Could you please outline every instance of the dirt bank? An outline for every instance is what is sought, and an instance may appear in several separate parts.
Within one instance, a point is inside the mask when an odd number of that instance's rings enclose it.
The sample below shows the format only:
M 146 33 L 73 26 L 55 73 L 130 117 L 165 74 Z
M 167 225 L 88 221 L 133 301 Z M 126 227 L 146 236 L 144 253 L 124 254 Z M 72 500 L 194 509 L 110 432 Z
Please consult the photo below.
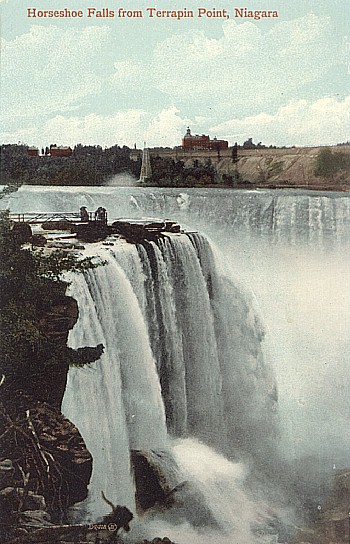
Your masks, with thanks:
M 229 176 L 235 175 L 242 182 L 248 182 L 259 187 L 294 187 L 324 190 L 350 190 L 350 145 L 326 148 L 318 147 L 310 148 L 266 149 L 244 150 L 238 150 L 238 161 L 234 163 L 229 157 L 222 157 L 216 166 L 218 174 Z M 320 164 L 320 154 L 326 149 L 330 151 L 330 157 L 337 159 L 342 159 L 343 164 L 339 166 L 335 163 L 335 167 L 325 168 L 321 175 L 315 175 Z

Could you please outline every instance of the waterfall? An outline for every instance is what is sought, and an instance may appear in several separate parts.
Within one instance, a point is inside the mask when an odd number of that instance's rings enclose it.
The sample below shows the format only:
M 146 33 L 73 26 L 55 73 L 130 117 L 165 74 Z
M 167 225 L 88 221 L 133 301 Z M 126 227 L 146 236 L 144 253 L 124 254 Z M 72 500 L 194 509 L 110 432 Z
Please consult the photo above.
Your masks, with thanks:
M 247 511 L 266 512 L 251 494 L 252 486 L 248 467 L 276 461 L 276 439 L 286 460 L 293 463 L 293 475 L 284 479 L 289 490 L 302 481 L 313 491 L 303 498 L 317 506 L 323 504 L 322 483 L 326 471 L 349 466 L 349 372 L 350 258 L 347 249 L 350 239 L 350 199 L 347 193 L 276 190 L 245 190 L 106 187 L 23 187 L 3 200 L 13 212 L 77 211 L 84 204 L 90 211 L 104 205 L 111 219 L 149 217 L 169 218 L 205 235 L 173 236 L 158 242 L 136 246 L 119 242 L 107 249 L 91 245 L 91 253 L 99 252 L 109 265 L 75 278 L 71 288 L 80 304 L 80 319 L 70 336 L 71 346 L 93 345 L 102 342 L 107 348 L 100 362 L 70 373 L 65 405 L 73 422 L 77 424 L 96 460 L 85 516 L 94 519 L 106 511 L 100 500 L 101 489 L 115 503 L 126 504 L 135 512 L 134 481 L 128 456 L 131 449 L 145 452 L 165 475 L 174 491 L 178 510 L 154 519 L 148 513 L 148 527 L 154 526 L 153 535 L 166 534 L 178 542 L 227 542 L 208 531 L 198 537 L 198 520 L 214 519 L 222 527 L 220 511 L 226 511 L 224 502 L 241 501 Z M 135 400 L 124 385 L 136 380 L 136 387 L 151 394 L 146 402 L 156 436 L 147 442 L 148 433 L 133 419 Z M 140 384 L 127 366 L 129 346 L 136 345 L 130 331 L 138 337 L 136 352 L 149 354 L 138 363 L 147 363 L 146 383 Z M 242 515 L 233 512 L 229 527 L 238 544 L 249 542 L 248 532 L 259 525 L 257 518 L 248 515 L 246 528 L 239 531 L 237 519 Z M 134 317 L 138 327 L 128 330 L 121 314 L 110 314 L 118 309 Z M 227 492 L 225 500 L 214 507 L 215 488 Z M 278 416 L 275 380 L 265 359 L 271 361 L 278 386 Z M 210 399 L 211 408 L 206 409 L 206 397 L 209 393 L 218 399 L 217 404 Z M 269 481 L 278 482 L 282 477 L 277 469 Z M 214 470 L 209 475 L 205 459 L 210 459 Z M 231 492 L 224 484 L 233 473 Z M 205 350 L 210 337 L 210 361 Z M 203 373 L 196 357 L 203 357 Z M 121 329 L 115 332 L 111 326 L 118 322 Z M 195 275 L 195 281 L 190 281 L 189 271 Z M 133 521 L 133 535 L 138 525 Z
M 124 272 L 112 256 L 106 253 L 108 264 L 86 274 L 85 278 L 77 276 L 71 286 L 73 296 L 77 298 L 79 306 L 79 320 L 70 337 L 71 346 L 92 345 L 102 342 L 105 347 L 105 353 L 99 362 L 84 370 L 72 369 L 69 373 L 69 381 L 63 404 L 63 411 L 75 420 L 86 440 L 88 448 L 94 453 L 94 469 L 91 487 L 92 491 L 90 510 L 95 516 L 106 512 L 101 502 L 101 489 L 107 495 L 134 509 L 133 486 L 130 472 L 129 449 L 163 448 L 166 437 L 165 414 L 153 356 L 148 339 L 147 329 L 138 300 Z
M 200 459 L 208 452 L 217 459 L 224 459 L 225 473 L 236 470 L 229 460 L 219 456 L 219 452 L 233 460 L 252 454 L 258 440 L 257 456 L 262 460 L 268 455 L 266 435 L 272 437 L 271 429 L 275 430 L 274 411 L 276 400 L 271 394 L 275 385 L 264 359 L 262 349 L 263 333 L 248 296 L 219 275 L 208 240 L 197 233 L 167 236 L 156 242 L 145 242 L 136 246 L 118 241 L 113 247 L 99 247 L 98 255 L 106 264 L 74 278 L 70 288 L 79 305 L 79 320 L 70 335 L 69 343 L 74 347 L 104 343 L 105 352 L 101 359 L 87 368 L 70 370 L 62 411 L 78 426 L 95 460 L 87 507 L 86 520 L 106 512 L 100 496 L 101 489 L 116 503 L 128 505 L 135 512 L 134 487 L 129 458 L 130 452 L 135 450 L 150 455 L 157 451 L 163 459 L 167 451 L 172 461 L 163 461 L 163 477 L 177 465 L 178 482 L 188 478 L 197 489 L 193 503 L 209 501 L 209 490 L 189 475 L 180 445 L 176 446 L 177 439 L 201 441 L 187 443 L 191 457 Z M 241 476 L 239 486 L 232 483 L 228 485 L 233 499 L 242 483 Z M 221 517 L 207 504 L 215 523 L 221 524 Z M 241 537 L 253 530 L 248 519 Z M 230 528 L 232 532 L 239 519 L 232 518 Z M 194 524 L 196 516 L 189 511 L 186 515 Z M 219 471 L 216 480 L 220 482 L 224 475 Z

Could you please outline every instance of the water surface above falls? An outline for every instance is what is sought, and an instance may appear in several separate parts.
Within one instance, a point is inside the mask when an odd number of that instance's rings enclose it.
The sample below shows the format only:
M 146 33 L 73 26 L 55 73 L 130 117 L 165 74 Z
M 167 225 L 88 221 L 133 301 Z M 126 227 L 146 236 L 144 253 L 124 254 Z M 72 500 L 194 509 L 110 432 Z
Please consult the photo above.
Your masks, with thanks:
M 235 235 L 261 236 L 270 238 L 274 241 L 288 242 L 294 244 L 300 242 L 308 242 L 312 245 L 319 245 L 349 241 L 350 221 L 350 199 L 347 193 L 324 192 L 289 190 L 257 190 L 201 189 L 197 188 L 186 189 L 130 187 L 78 187 L 22 186 L 18 192 L 14 193 L 6 200 L 12 212 L 36 211 L 45 212 L 78 212 L 81 206 L 85 206 L 92 212 L 99 206 L 106 207 L 110 221 L 123 217 L 138 218 L 147 216 L 176 220 L 192 228 L 198 228 L 210 234 L 214 228 L 228 239 Z

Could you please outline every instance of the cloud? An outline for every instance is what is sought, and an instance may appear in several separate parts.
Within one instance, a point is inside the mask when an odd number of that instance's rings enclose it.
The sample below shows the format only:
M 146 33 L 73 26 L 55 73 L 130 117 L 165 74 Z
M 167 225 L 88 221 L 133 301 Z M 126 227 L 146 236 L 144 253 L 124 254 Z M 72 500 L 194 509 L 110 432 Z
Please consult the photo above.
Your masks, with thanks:
M 103 78 L 96 68 L 100 63 L 100 56 L 109 31 L 107 27 L 89 27 L 82 30 L 77 30 L 70 28 L 63 29 L 52 26 L 32 26 L 29 32 L 9 41 L 2 40 L 2 64 L 1 68 L 2 100 L 3 119 L 9 120 L 48 115 L 69 110 L 85 97 L 101 91 Z
M 174 107 L 163 110 L 149 123 L 146 132 L 146 140 L 157 146 L 175 146 L 180 144 L 183 134 L 184 120 L 178 116 L 179 111 Z
M 73 145 L 77 143 L 106 145 L 110 146 L 116 144 L 133 146 L 135 142 L 142 147 L 144 139 L 149 146 L 171 146 L 180 145 L 185 125 L 193 125 L 193 120 L 183 116 L 174 105 L 154 113 L 139 109 L 120 111 L 113 115 L 102 115 L 92 114 L 81 116 L 57 115 L 50 119 L 31 126 L 2 134 L 1 138 L 3 142 L 16 142 L 21 141 L 32 145 L 45 146 L 49 142 Z M 285 106 L 281 106 L 274 114 L 263 112 L 257 115 L 231 119 L 222 123 L 210 126 L 207 118 L 207 127 L 211 135 L 216 135 L 220 138 L 227 138 L 232 144 L 236 141 L 242 143 L 249 137 L 253 137 L 255 143 L 261 141 L 266 144 L 287 145 L 328 145 L 347 140 L 350 130 L 350 96 L 341 101 L 333 98 L 322 98 L 313 102 L 304 100 L 292 101 Z
M 333 67 L 345 63 L 342 53 L 344 48 L 335 34 L 328 18 L 310 14 L 296 20 L 277 23 L 269 30 L 250 22 L 239 24 L 231 19 L 223 23 L 223 35 L 217 39 L 209 39 L 202 30 L 180 35 L 173 35 L 157 45 L 154 51 L 152 67 L 153 81 L 156 86 L 170 97 L 174 103 L 192 107 L 195 100 L 203 114 L 213 110 L 219 115 L 239 110 L 247 112 L 269 107 L 276 103 L 281 104 L 294 98 L 299 98 L 299 94 L 307 86 L 319 80 Z
M 122 60 L 114 63 L 114 68 L 115 72 L 110 78 L 110 82 L 114 89 L 124 90 L 135 90 L 140 89 L 143 84 L 147 84 L 149 79 L 148 75 L 145 73 L 144 66 L 140 64 L 126 60 Z
M 155 116 L 142 110 L 127 110 L 118 112 L 112 116 L 104 115 L 90 114 L 82 117 L 78 116 L 68 116 L 58 115 L 47 121 L 38 123 L 34 126 L 16 131 L 4 133 L 0 136 L 3 142 L 16 142 L 21 141 L 28 144 L 42 147 L 54 142 L 60 145 L 69 145 L 73 146 L 78 143 L 95 145 L 110 146 L 117 144 L 133 146 L 135 142 L 141 147 L 145 138 L 148 144 L 154 146 L 178 145 L 181 139 L 184 120 L 179 117 L 176 108 L 172 107 L 161 111 Z
M 327 97 L 319 99 L 313 102 L 304 100 L 292 101 L 285 106 L 281 106 L 274 114 L 263 113 L 253 116 L 249 116 L 241 119 L 235 118 L 212 127 L 211 130 L 216 132 L 220 135 L 224 135 L 232 141 L 242 142 L 250 136 L 254 136 L 254 140 L 266 143 L 278 143 L 282 145 L 324 145 L 337 143 L 348 140 L 350 131 L 350 95 L 343 100 Z
M 108 145 L 115 140 L 129 142 L 146 139 L 149 145 L 178 145 L 186 125 L 190 124 L 194 131 L 207 133 L 210 127 L 218 136 L 240 141 L 250 135 L 269 143 L 318 143 L 321 136 L 318 125 L 329 128 L 323 136 L 340 142 L 344 133 L 336 100 L 322 98 L 327 92 L 325 84 L 341 90 L 344 86 L 347 49 L 328 18 L 310 14 L 294 20 L 277 22 L 270 26 L 249 22 L 237 23 L 232 19 L 224 21 L 219 37 L 208 36 L 204 28 L 170 35 L 145 52 L 119 48 L 118 36 L 112 28 L 101 26 L 80 27 L 32 26 L 28 32 L 11 40 L 3 40 L 2 71 L 2 118 L 7 124 L 5 139 L 13 135 L 15 141 L 32 138 L 37 141 L 41 130 L 41 140 L 46 131 L 54 136 L 53 129 L 58 131 L 54 141 L 76 134 L 78 141 L 86 141 Z M 311 142 L 313 134 L 318 141 Z
M 218 38 L 209 38 L 203 30 L 199 30 L 171 35 L 156 45 L 147 63 L 127 60 L 115 64 L 116 73 L 111 82 L 115 89 L 142 87 L 144 95 L 167 98 L 168 103 L 176 106 L 184 118 L 190 117 L 196 120 L 196 131 L 209 130 L 207 125 L 236 116 L 254 115 L 262 111 L 270 113 L 276 111 L 276 107 L 288 107 L 302 98 L 306 100 L 316 100 L 325 80 L 332 81 L 332 85 L 337 85 L 337 78 L 342 89 L 346 67 L 347 46 L 336 34 L 328 18 L 310 14 L 294 20 L 278 22 L 268 29 L 257 23 L 247 22 L 238 24 L 231 19 L 222 24 L 222 35 Z

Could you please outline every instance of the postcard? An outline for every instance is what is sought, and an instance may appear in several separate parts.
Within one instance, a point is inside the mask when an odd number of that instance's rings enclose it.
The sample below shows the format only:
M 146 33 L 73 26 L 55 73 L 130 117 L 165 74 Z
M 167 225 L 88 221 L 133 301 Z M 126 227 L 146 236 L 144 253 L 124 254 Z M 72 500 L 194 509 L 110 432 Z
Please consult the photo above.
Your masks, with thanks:
M 350 259 L 347 249 L 350 238 L 349 48 L 346 0 L 254 0 L 243 6 L 229 2 L 115 0 L 2 0 L 0 248 L 0 438 L 2 445 L 0 476 L 1 541 L 8 544 L 68 542 L 155 544 L 348 544 L 350 477 L 349 439 Z

